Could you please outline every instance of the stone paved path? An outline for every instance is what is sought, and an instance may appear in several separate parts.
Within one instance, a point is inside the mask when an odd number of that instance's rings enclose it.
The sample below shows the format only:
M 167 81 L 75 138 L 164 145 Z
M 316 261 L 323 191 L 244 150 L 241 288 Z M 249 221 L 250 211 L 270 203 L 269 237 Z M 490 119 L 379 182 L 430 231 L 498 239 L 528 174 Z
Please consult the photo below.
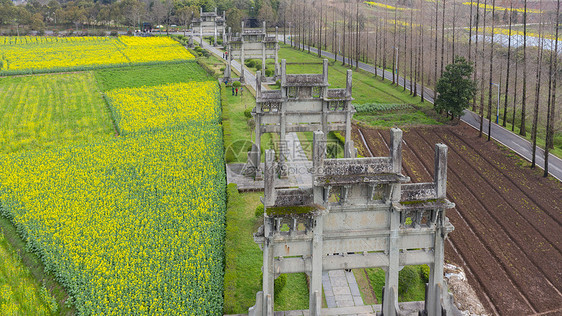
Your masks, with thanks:
M 322 276 L 322 281 L 327 307 L 330 308 L 343 307 L 360 306 L 364 305 L 354 274 L 350 271 L 340 270 L 333 270 L 335 271 L 324 272 Z

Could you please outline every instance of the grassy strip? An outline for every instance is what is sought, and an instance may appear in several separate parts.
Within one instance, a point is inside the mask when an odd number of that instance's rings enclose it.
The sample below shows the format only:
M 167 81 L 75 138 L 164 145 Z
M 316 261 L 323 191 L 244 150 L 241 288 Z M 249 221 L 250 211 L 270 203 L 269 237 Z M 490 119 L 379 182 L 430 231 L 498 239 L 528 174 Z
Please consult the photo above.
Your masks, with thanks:
M 2 264 L 0 268 L 0 287 L 4 293 L 4 287 L 9 286 L 14 295 L 4 298 L 9 299 L 6 303 L 0 296 L 0 306 L 7 306 L 5 312 L 15 315 L 74 315 L 75 311 L 72 306 L 71 301 L 67 302 L 69 297 L 65 290 L 46 269 L 39 257 L 34 253 L 27 251 L 27 245 L 18 234 L 14 225 L 5 217 L 0 215 L 0 256 Z M 43 285 L 39 289 L 39 284 Z M 8 310 L 11 306 L 12 311 Z
M 420 104 L 420 99 L 403 92 L 403 88 L 394 86 L 387 80 L 383 82 L 372 74 L 361 70 L 354 70 L 353 75 L 353 96 L 355 99 L 354 103 L 360 104 L 367 103 L 395 103 Z M 322 73 L 322 64 L 300 64 L 305 62 L 316 63 L 320 62 L 325 58 L 320 58 L 315 54 L 311 54 L 293 49 L 286 45 L 282 45 L 279 54 L 280 59 L 286 59 L 289 63 L 293 61 L 299 61 L 299 64 L 291 64 L 287 65 L 287 72 L 300 74 L 311 73 Z M 342 64 L 331 59 L 328 72 L 330 88 L 345 88 L 347 67 L 340 65 Z
M 422 109 L 409 109 L 407 110 L 400 110 L 380 112 L 360 113 L 356 113 L 353 118 L 354 120 L 370 126 L 383 127 L 407 126 L 426 125 L 440 125 L 442 121 L 446 121 L 445 117 L 439 118 L 430 111 L 434 110 Z
M 97 80 L 102 90 L 106 91 L 118 88 L 136 88 L 144 86 L 153 86 L 160 85 L 164 83 L 172 83 L 196 81 L 203 81 L 214 80 L 204 70 L 195 63 L 191 62 L 186 62 L 178 64 L 151 65 L 147 66 L 135 66 L 124 68 L 113 68 L 94 71 Z
M 195 61 L 181 60 L 174 60 L 172 61 L 161 61 L 143 62 L 129 63 L 97 65 L 89 66 L 65 67 L 60 67 L 40 69 L 14 70 L 4 70 L 0 71 L 0 77 L 5 76 L 31 75 L 38 74 L 58 73 L 69 72 L 73 72 L 95 70 L 111 68 L 120 68 L 143 65 L 144 66 L 156 65 L 175 64 L 179 64 L 187 62 L 193 62 Z
M 252 235 L 263 222 L 263 217 L 255 217 L 255 208 L 261 204 L 260 198 L 264 193 L 249 193 L 239 194 L 235 184 L 229 184 L 227 190 L 227 198 L 228 202 L 227 209 L 226 239 L 225 244 L 226 260 L 224 292 L 224 314 L 247 313 L 249 307 L 255 304 L 256 293 L 261 290 L 261 271 L 263 256 L 259 247 L 254 241 Z M 308 309 L 308 290 L 306 276 L 302 274 L 287 274 L 287 283 L 275 301 L 275 310 Z
M 365 269 L 353 269 L 352 271 L 356 279 L 361 295 L 364 305 L 370 305 L 377 304 L 377 300 L 371 283 L 366 273 L 365 274 Z

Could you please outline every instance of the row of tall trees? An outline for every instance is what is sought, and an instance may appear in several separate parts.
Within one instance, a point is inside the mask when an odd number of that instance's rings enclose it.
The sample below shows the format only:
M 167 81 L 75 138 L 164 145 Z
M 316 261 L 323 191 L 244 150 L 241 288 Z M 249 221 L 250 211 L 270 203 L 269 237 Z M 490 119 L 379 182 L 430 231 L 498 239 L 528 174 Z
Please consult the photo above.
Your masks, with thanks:
M 419 96 L 423 99 L 435 98 L 435 85 L 443 73 L 445 66 L 453 61 L 456 55 L 463 56 L 474 65 L 473 77 L 479 88 L 472 101 L 472 110 L 480 114 L 482 123 L 486 118 L 494 122 L 499 107 L 498 123 L 524 136 L 530 132 L 534 150 L 540 136 L 547 152 L 554 147 L 555 135 L 562 133 L 562 122 L 556 101 L 559 55 L 555 53 L 558 49 L 559 0 L 539 0 L 530 7 L 526 0 L 502 0 L 480 0 L 465 1 L 441 0 L 430 1 L 418 0 L 393 1 L 381 0 L 371 6 L 355 0 L 335 0 L 330 2 L 306 0 L 289 0 L 286 27 L 290 27 L 294 46 L 304 50 L 315 47 L 320 51 L 327 50 L 343 58 L 343 63 L 356 68 L 359 61 L 369 62 L 389 72 L 393 83 L 402 84 L 415 96 Z M 484 124 L 480 124 L 481 135 L 486 131 L 489 139 L 491 130 L 483 131 Z

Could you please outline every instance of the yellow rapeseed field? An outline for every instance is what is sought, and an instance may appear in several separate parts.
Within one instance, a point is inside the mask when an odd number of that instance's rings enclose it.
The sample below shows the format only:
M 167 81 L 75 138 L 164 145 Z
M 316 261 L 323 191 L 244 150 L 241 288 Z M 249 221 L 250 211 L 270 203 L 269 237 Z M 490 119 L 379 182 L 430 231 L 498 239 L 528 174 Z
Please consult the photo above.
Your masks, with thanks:
M 469 5 L 478 6 L 479 8 L 486 9 L 486 11 L 492 11 L 493 8 L 497 11 L 516 11 L 521 13 L 525 12 L 524 8 L 510 8 L 498 6 L 493 6 L 488 4 L 484 4 L 482 3 L 478 4 L 477 2 L 463 2 L 463 5 Z M 532 9 L 527 8 L 527 13 L 539 13 L 539 14 L 543 12 L 542 10 Z
M 410 8 L 405 8 L 397 7 L 389 5 L 382 3 L 375 2 L 371 1 L 365 1 L 366 4 L 372 6 L 386 9 L 391 10 L 395 10 L 402 11 L 407 10 Z
M 56 147 L 40 151 L 27 151 L 2 155 L 0 162 L 0 212 L 12 221 L 31 249 L 37 252 L 45 265 L 68 291 L 79 314 L 90 315 L 194 315 L 221 314 L 223 300 L 225 181 L 219 90 L 217 82 L 199 82 L 107 91 L 114 112 L 119 114 L 118 125 L 124 134 L 95 143 Z M 124 43 L 132 48 L 143 44 Z
M 54 37 L 50 38 L 42 37 L 10 37 L 0 36 L 0 74 L 16 74 L 90 69 L 112 66 L 146 63 L 178 62 L 193 59 L 193 55 L 172 39 L 165 37 L 66 37 L 62 38 Z
M 196 122 L 218 122 L 220 112 L 218 91 L 216 82 L 201 82 L 177 83 L 160 86 L 150 87 L 115 89 L 107 93 L 111 107 L 121 133 L 128 133 L 161 128 L 163 126 L 174 126 Z

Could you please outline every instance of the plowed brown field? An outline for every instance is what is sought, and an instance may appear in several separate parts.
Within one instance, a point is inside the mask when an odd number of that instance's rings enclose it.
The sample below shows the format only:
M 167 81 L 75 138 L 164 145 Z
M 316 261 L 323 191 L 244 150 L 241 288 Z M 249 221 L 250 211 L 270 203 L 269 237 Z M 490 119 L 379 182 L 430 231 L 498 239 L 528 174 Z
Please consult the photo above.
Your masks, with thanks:
M 454 127 L 433 127 L 413 128 L 404 131 L 403 156 L 403 172 L 411 178 L 412 182 L 432 182 L 434 163 L 434 147 L 436 143 L 448 144 L 448 198 L 456 204 L 455 208 L 448 211 L 447 216 L 455 227 L 446 244 L 446 259 L 464 268 L 471 284 L 489 313 L 504 315 L 562 314 L 562 183 L 541 177 L 542 173 L 520 165 L 520 159 L 498 144 L 479 139 L 477 131 L 463 123 Z M 370 150 L 376 156 L 388 156 L 389 131 L 362 128 L 362 132 Z M 353 137 L 361 155 L 369 156 L 355 126 Z

